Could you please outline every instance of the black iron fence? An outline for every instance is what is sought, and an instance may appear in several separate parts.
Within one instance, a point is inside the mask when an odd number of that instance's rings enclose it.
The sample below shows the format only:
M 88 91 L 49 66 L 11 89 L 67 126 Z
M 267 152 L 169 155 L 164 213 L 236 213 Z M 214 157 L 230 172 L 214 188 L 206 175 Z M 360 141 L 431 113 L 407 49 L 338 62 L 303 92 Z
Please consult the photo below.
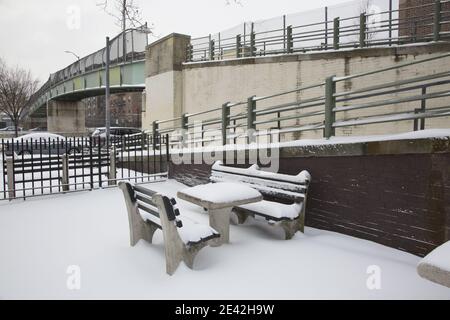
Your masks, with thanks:
M 140 134 L 111 140 L 91 137 L 87 138 L 43 139 L 24 139 L 19 138 L 7 140 L 1 139 L 1 167 L 0 200 L 8 200 L 60 193 L 97 189 L 115 186 L 118 180 L 128 180 L 137 183 L 145 183 L 158 181 L 167 178 L 169 153 L 168 136 L 153 136 L 145 134 Z
M 220 33 L 198 38 L 193 38 L 187 48 L 187 62 L 220 60 L 280 54 L 285 54 L 325 50 L 336 50 L 346 48 L 401 45 L 411 43 L 446 40 L 450 40 L 450 0 L 440 0 L 411 7 L 402 6 L 394 9 L 393 0 L 385 0 L 382 5 L 386 10 L 374 5 L 376 9 L 366 8 L 361 8 L 362 12 L 357 15 L 348 12 L 345 16 L 336 16 L 343 12 L 331 10 L 327 6 L 323 10 L 323 14 L 319 14 L 320 18 L 308 18 L 303 15 L 297 19 L 289 19 L 285 16 L 281 17 L 278 22 L 273 21 L 244 24 L 240 31 Z M 304 18 L 311 22 L 301 24 Z M 312 12 L 311 16 L 316 17 L 318 12 Z

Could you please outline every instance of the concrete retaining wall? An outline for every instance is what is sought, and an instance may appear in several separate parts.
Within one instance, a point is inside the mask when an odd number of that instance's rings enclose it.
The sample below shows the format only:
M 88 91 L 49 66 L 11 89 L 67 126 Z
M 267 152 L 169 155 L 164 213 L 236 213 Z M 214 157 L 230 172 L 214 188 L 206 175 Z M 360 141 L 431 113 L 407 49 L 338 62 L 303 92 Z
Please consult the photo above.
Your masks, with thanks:
M 370 48 L 302 54 L 297 54 L 195 63 L 181 64 L 181 78 L 170 80 L 181 81 L 174 92 L 182 95 L 182 101 L 174 101 L 172 93 L 166 93 L 167 89 L 161 90 L 157 77 L 166 82 L 165 78 L 148 70 L 147 89 L 148 94 L 146 107 L 147 111 L 143 126 L 149 129 L 153 120 L 162 120 L 186 113 L 193 113 L 219 107 L 227 101 L 235 102 L 244 101 L 251 96 L 264 96 L 294 89 L 303 86 L 324 82 L 326 77 L 333 75 L 342 76 L 370 71 L 443 54 L 450 51 L 450 43 L 433 43 L 429 44 L 386 48 Z M 343 82 L 338 85 L 338 91 L 354 90 L 372 85 L 439 72 L 443 63 L 450 64 L 450 58 L 421 65 L 417 65 L 373 76 Z M 338 136 L 379 134 L 406 132 L 413 130 L 413 120 L 408 121 L 351 127 L 335 130 Z M 357 110 L 338 114 L 338 120 L 343 117 L 350 118 L 379 113 L 410 111 L 420 107 L 420 101 L 400 104 L 372 110 Z M 324 94 L 324 89 L 320 88 L 299 94 L 295 93 L 268 101 L 267 105 L 260 103 L 257 108 L 289 102 L 296 102 Z M 281 137 L 281 140 L 322 137 L 322 129 L 294 135 L 290 134 Z M 427 120 L 426 128 L 449 128 L 450 117 Z M 285 121 L 283 126 L 300 126 L 310 123 L 323 121 L 323 115 L 302 120 Z M 442 106 L 448 102 L 448 98 L 427 101 L 427 107 Z M 156 98 L 151 98 L 154 94 L 171 97 L 161 102 Z M 259 129 L 274 127 L 275 123 L 259 126 Z M 219 113 L 209 113 L 207 117 L 220 117 Z M 386 99 L 401 96 L 401 94 L 382 97 Z M 153 63 L 152 70 L 162 69 Z M 173 91 L 175 86 L 171 85 L 169 90 Z M 432 90 L 443 90 L 439 87 Z M 368 98 L 365 102 L 374 101 Z M 245 104 L 241 110 L 245 111 Z

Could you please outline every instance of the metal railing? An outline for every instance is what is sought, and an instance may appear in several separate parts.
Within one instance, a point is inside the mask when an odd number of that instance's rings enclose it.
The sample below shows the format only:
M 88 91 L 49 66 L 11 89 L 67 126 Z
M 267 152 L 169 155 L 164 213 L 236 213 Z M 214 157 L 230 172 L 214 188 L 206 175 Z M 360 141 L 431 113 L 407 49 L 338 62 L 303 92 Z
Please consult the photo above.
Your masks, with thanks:
M 0 145 L 1 151 L 0 200 L 12 200 L 18 198 L 26 198 L 51 194 L 63 193 L 104 188 L 116 186 L 118 180 L 128 180 L 137 183 L 145 183 L 158 181 L 168 176 L 169 149 L 166 136 L 152 136 L 145 134 L 128 136 L 119 139 L 107 140 L 101 138 L 29 139 L 18 138 L 9 140 L 2 139 Z
M 251 143 L 259 136 L 267 136 L 272 138 L 274 134 L 292 134 L 308 131 L 317 131 L 322 133 L 323 137 L 328 138 L 336 135 L 336 128 L 355 127 L 384 123 L 411 121 L 411 130 L 420 130 L 425 128 L 425 119 L 450 116 L 450 59 L 450 54 L 443 54 L 374 71 L 342 77 L 330 76 L 322 82 L 302 87 L 289 91 L 262 97 L 253 96 L 244 101 L 233 103 L 228 102 L 220 106 L 208 108 L 204 111 L 183 115 L 179 117 L 153 122 L 152 129 L 153 135 L 170 134 L 170 148 L 191 145 L 202 147 L 211 142 L 223 144 Z M 375 76 L 379 79 L 395 79 L 395 73 L 408 72 L 415 75 L 402 80 L 391 81 L 375 84 L 371 76 Z M 414 72 L 408 71 L 409 67 L 419 67 L 430 72 L 419 76 Z M 429 67 L 431 63 L 439 64 L 439 73 Z
M 450 0 L 437 0 L 432 3 L 427 3 L 412 7 L 402 7 L 394 10 L 392 0 L 385 0 L 389 3 L 388 10 L 371 13 L 363 12 L 359 15 L 346 17 L 332 17 L 328 8 L 324 8 L 323 19 L 312 23 L 297 25 L 287 25 L 286 16 L 280 19 L 279 28 L 258 30 L 254 23 L 250 23 L 250 32 L 246 33 L 244 24 L 244 34 L 238 33 L 231 36 L 229 34 L 225 37 L 220 33 L 199 38 L 193 38 L 187 48 L 187 62 L 208 61 L 282 54 L 286 54 L 325 50 L 336 50 L 344 48 L 359 48 L 378 46 L 388 46 L 412 43 L 446 40 L 450 40 Z

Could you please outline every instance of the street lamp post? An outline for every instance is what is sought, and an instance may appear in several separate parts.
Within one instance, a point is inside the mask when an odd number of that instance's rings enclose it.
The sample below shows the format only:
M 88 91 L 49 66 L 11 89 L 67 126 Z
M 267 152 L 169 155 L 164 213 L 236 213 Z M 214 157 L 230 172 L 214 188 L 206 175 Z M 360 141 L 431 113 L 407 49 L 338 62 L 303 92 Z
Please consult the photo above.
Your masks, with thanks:
M 78 68 L 79 70 L 77 71 L 81 72 L 80 61 L 81 60 L 79 55 L 78 55 L 71 51 L 66 50 L 66 51 L 63 52 L 74 55 L 77 59 L 78 63 Z
M 110 41 L 109 37 L 106 37 L 106 55 L 105 76 L 105 103 L 106 125 L 105 123 L 106 131 L 106 137 L 107 141 L 109 140 L 110 136 Z

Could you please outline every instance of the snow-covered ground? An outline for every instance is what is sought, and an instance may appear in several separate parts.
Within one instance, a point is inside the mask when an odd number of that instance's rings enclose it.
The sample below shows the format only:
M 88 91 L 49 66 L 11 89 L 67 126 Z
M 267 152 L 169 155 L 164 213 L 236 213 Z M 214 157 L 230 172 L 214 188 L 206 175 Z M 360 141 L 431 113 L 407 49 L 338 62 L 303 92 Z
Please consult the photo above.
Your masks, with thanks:
M 370 242 L 330 232 L 307 228 L 305 234 L 298 234 L 290 241 L 282 240 L 281 232 L 270 230 L 265 223 L 252 220 L 242 226 L 231 226 L 230 235 L 231 243 L 217 248 L 208 247 L 201 250 L 195 261 L 195 270 L 190 270 L 183 263 L 172 277 L 165 273 L 165 259 L 161 231 L 155 234 L 154 245 L 142 241 L 134 248 L 130 248 L 127 214 L 121 190 L 111 189 L 36 198 L 25 201 L 0 202 L 0 299 L 20 298 L 107 299 L 310 299 L 320 298 L 341 299 L 450 299 L 450 289 L 429 282 L 417 276 L 416 267 L 421 258 Z M 179 199 L 181 214 L 207 224 L 209 219 L 202 209 Z M 148 185 L 151 189 L 173 196 L 185 186 L 174 181 L 170 181 Z M 81 290 L 69 290 L 66 283 L 73 274 L 69 266 L 79 266 Z M 380 275 L 380 289 L 370 290 L 367 285 L 373 277 L 373 272 Z

